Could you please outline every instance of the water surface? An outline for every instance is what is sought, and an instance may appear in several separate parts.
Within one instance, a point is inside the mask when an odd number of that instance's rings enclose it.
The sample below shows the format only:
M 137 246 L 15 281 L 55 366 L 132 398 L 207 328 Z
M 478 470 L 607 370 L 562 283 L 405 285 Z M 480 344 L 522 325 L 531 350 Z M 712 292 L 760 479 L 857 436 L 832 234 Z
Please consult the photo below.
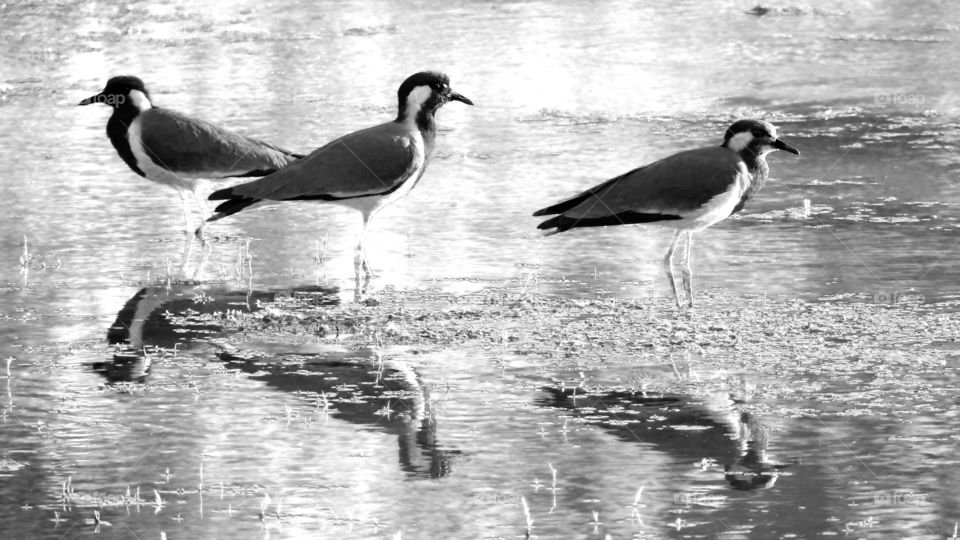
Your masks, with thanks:
M 419 188 L 377 218 L 367 248 L 380 275 L 372 287 L 468 294 L 490 286 L 552 297 L 663 298 L 667 286 L 660 265 L 671 232 L 643 226 L 577 231 L 540 240 L 531 211 L 644 163 L 686 148 L 717 144 L 726 126 L 739 117 L 768 118 L 803 155 L 772 154 L 772 179 L 744 213 L 697 236 L 694 253 L 697 286 L 738 295 L 883 302 L 908 294 L 936 307 L 958 298 L 960 75 L 955 59 L 960 20 L 954 3 L 822 2 L 777 5 L 762 17 L 749 14 L 753 1 L 673 2 L 639 7 L 631 2 L 242 2 L 238 3 L 128 2 L 121 6 L 66 1 L 8 3 L 0 8 L 0 102 L 1 158 L 7 165 L 0 191 L 0 356 L 13 358 L 0 435 L 0 529 L 24 537 L 71 537 L 94 532 L 93 509 L 113 524 L 99 533 L 121 537 L 211 537 L 218 534 L 290 537 L 513 537 L 524 533 L 520 496 L 527 498 L 541 537 L 684 537 L 948 536 L 960 514 L 952 487 L 955 403 L 947 399 L 921 404 L 886 387 L 874 397 L 890 409 L 860 418 L 834 408 L 825 395 L 861 397 L 875 370 L 844 386 L 827 371 L 776 385 L 815 386 L 819 399 L 751 396 L 771 414 L 736 415 L 744 373 L 731 373 L 730 393 L 676 396 L 677 409 L 701 422 L 688 439 L 669 441 L 629 433 L 602 411 L 584 410 L 555 395 L 555 378 L 580 378 L 577 366 L 481 350 L 413 351 L 388 347 L 378 350 L 261 343 L 227 351 L 216 329 L 163 315 L 256 307 L 255 299 L 320 285 L 324 302 L 350 298 L 357 215 L 347 209 L 301 204 L 242 214 L 213 225 L 213 250 L 195 285 L 163 287 L 184 277 L 181 214 L 175 193 L 137 178 L 116 155 L 103 133 L 109 109 L 74 106 L 118 73 L 141 75 L 158 103 L 306 152 L 337 136 L 393 117 L 398 83 L 414 71 L 439 68 L 477 107 L 450 104 L 440 112 L 437 151 Z M 672 375 L 669 350 L 655 359 L 619 359 L 585 373 L 600 388 Z M 111 330 L 116 321 L 153 321 L 146 337 Z M 724 472 L 722 462 L 748 464 L 750 490 Z M 941 389 L 957 384 L 952 363 L 924 384 Z M 781 411 L 796 408 L 832 415 L 795 418 Z M 645 487 L 638 521 L 631 508 L 638 487 Z M 551 466 L 557 470 L 562 490 L 551 490 Z M 159 348 L 148 360 L 134 349 Z M 153 489 L 166 501 L 156 513 Z M 918 410 L 906 419 L 897 405 Z

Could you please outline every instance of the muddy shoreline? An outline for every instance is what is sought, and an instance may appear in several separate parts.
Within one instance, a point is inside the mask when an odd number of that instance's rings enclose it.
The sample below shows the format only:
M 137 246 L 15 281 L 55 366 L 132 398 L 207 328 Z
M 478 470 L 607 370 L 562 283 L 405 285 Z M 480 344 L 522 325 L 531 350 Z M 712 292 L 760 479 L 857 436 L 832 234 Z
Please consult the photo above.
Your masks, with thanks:
M 679 355 L 732 370 L 776 374 L 830 371 L 836 373 L 936 369 L 960 354 L 960 319 L 944 312 L 956 306 L 906 304 L 884 305 L 848 302 L 812 302 L 756 297 L 731 297 L 719 291 L 702 296 L 701 305 L 692 310 L 677 310 L 666 300 L 655 302 L 614 299 L 592 300 L 565 299 L 536 294 L 509 294 L 498 289 L 463 297 L 448 294 L 384 291 L 365 302 L 332 306 L 315 293 L 293 293 L 259 305 L 255 311 L 229 311 L 211 315 L 228 332 L 216 341 L 224 346 L 240 348 L 248 341 L 315 341 L 356 348 L 400 346 L 425 350 L 464 348 L 530 357 L 533 361 L 585 366 L 621 361 L 676 362 Z

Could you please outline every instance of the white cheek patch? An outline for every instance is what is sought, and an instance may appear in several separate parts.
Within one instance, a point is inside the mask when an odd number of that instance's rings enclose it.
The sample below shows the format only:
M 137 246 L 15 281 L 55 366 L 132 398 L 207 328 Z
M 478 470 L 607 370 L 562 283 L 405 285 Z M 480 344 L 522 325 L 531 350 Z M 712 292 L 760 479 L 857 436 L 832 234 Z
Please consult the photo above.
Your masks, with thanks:
M 127 96 L 133 106 L 142 112 L 152 108 L 152 104 L 147 96 L 142 92 L 138 90 L 130 90 Z
M 754 138 L 751 132 L 745 131 L 736 134 L 728 140 L 726 147 L 735 152 L 739 153 L 749 145 Z
M 427 85 L 416 86 L 408 95 L 406 102 L 407 118 L 415 118 L 425 102 L 431 97 L 433 90 Z

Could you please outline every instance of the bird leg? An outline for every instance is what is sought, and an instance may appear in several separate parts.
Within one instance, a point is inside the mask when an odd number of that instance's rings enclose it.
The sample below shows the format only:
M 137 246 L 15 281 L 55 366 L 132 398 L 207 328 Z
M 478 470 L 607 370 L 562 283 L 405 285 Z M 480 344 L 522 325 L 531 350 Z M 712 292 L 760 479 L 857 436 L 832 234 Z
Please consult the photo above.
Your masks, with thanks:
M 373 269 L 369 263 L 366 253 L 366 247 L 365 249 L 367 229 L 373 217 L 373 212 L 369 215 L 365 216 L 364 221 L 364 225 L 362 241 L 363 246 L 362 251 L 362 267 L 367 281 L 371 280 L 375 275 Z
M 375 275 L 372 268 L 369 264 L 364 253 L 364 256 L 362 266 L 365 276 L 368 281 L 374 277 Z
M 693 277 L 691 261 L 692 232 L 686 232 L 686 243 L 684 253 L 684 261 L 682 267 L 682 274 L 683 284 L 688 296 L 688 307 L 694 307 L 694 297 L 692 283 L 692 277 Z
M 678 307 L 681 307 L 679 294 L 675 277 L 672 265 L 672 258 L 677 246 L 680 236 L 684 233 L 681 231 L 677 231 L 670 245 L 667 253 L 663 261 L 664 266 L 671 285 L 675 300 Z
M 184 190 L 178 190 L 178 194 L 180 195 L 185 225 L 185 230 L 188 232 L 192 230 L 192 218 L 188 200 L 187 201 L 187 196 Z
M 201 251 L 199 260 L 191 278 L 193 280 L 198 280 L 212 253 L 212 245 L 203 238 L 200 238 Z
M 202 214 L 202 220 L 209 218 L 211 213 L 207 200 L 198 193 L 195 189 L 192 192 L 194 198 L 197 202 L 201 210 Z
M 366 260 L 365 248 L 366 236 L 370 219 L 370 215 L 364 214 L 362 229 L 355 250 L 354 266 L 355 268 L 355 277 L 357 285 L 357 296 L 361 296 L 366 292 L 366 288 L 373 275 Z M 364 275 L 364 279 L 361 282 L 361 271 Z
M 189 265 L 195 240 L 193 235 L 188 230 L 184 232 L 184 247 L 182 255 L 182 263 L 181 272 L 185 277 L 187 274 L 189 269 Z
M 206 220 L 212 215 L 206 199 L 204 198 L 194 189 L 192 193 L 193 196 L 201 210 L 201 219 L 199 225 L 194 232 L 195 237 L 200 240 L 202 244 L 206 244 L 205 231 L 208 224 Z M 188 225 L 188 231 L 189 229 L 189 223 Z

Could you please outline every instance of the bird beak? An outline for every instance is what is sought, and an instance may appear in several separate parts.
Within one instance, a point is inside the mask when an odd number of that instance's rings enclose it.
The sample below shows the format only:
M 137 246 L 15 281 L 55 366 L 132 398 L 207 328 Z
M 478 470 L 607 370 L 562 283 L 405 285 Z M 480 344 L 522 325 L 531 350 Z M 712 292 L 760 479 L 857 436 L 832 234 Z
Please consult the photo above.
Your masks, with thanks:
M 448 101 L 459 101 L 468 105 L 474 106 L 474 103 L 470 99 L 458 93 L 454 92 L 450 92 L 447 96 Z
M 797 149 L 786 143 L 781 139 L 777 139 L 772 145 L 775 149 L 781 150 L 797 155 L 801 154 Z
M 83 106 L 104 101 L 104 96 L 103 92 L 98 94 L 82 100 L 78 103 L 78 106 Z

